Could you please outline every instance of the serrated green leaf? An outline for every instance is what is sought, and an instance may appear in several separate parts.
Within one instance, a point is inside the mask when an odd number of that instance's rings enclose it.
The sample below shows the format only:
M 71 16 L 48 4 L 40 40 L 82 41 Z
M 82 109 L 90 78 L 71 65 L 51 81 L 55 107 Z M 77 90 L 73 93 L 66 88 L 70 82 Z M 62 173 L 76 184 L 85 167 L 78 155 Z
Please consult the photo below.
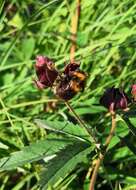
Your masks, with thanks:
M 89 147 L 89 145 L 82 142 L 78 142 L 80 143 L 76 143 L 71 146 L 71 145 L 59 152 L 56 157 L 51 160 L 46 167 L 46 169 L 42 172 L 41 177 L 39 184 L 40 185 L 42 190 L 47 190 L 48 186 L 53 186 L 57 181 L 61 179 L 61 180 L 65 178 L 79 163 L 86 162 L 87 155 L 91 153 L 93 151 L 93 147 Z
M 33 162 L 52 155 L 59 151 L 61 149 L 65 147 L 70 144 L 74 143 L 73 139 L 68 139 L 70 138 L 64 139 L 65 138 L 60 138 L 57 136 L 52 135 L 48 136 L 45 140 L 41 140 L 37 142 L 25 147 L 20 151 L 15 152 L 10 155 L 9 157 L 5 157 L 1 159 L 0 160 L 0 171 L 7 170 L 15 169 L 16 167 L 24 165 L 24 164 Z
M 70 122 L 60 121 L 48 121 L 36 119 L 35 122 L 38 126 L 44 128 L 48 130 L 54 131 L 66 134 L 76 138 L 80 140 L 87 141 L 92 141 L 92 140 L 88 132 L 83 128 L 78 125 L 74 125 L 74 124 Z

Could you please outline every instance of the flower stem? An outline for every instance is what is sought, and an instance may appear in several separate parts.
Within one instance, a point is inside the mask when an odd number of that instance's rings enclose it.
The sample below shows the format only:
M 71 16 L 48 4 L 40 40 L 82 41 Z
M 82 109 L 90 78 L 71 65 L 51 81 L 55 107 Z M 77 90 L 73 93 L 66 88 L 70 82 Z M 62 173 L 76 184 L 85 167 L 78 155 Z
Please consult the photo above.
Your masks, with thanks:
M 114 134 L 114 133 L 116 126 L 116 116 L 114 112 L 112 115 L 112 124 L 110 132 L 106 140 L 105 145 L 105 151 L 102 153 L 100 153 L 98 159 L 96 160 L 96 164 L 93 171 L 90 182 L 89 190 L 94 190 L 94 188 L 96 180 L 98 173 L 98 171 L 102 161 L 103 161 L 105 155 L 108 149 L 108 145 L 109 145 Z
M 71 37 L 72 45 L 70 51 L 70 62 L 73 63 L 74 61 L 76 47 L 76 43 L 77 33 L 78 25 L 80 13 L 80 6 L 81 8 L 80 0 L 76 0 L 77 2 L 76 11 L 72 18 L 71 23 Z
M 78 115 L 69 103 L 68 101 L 65 101 L 66 106 L 68 107 L 71 112 L 72 113 L 74 113 L 72 114 L 76 117 L 75 118 L 82 127 L 86 128 L 86 126 L 84 122 Z
M 85 123 L 78 115 L 69 103 L 68 101 L 65 101 L 66 106 L 68 107 L 71 112 L 71 114 L 72 112 L 74 116 L 77 121 L 80 125 L 81 126 L 88 132 L 92 139 L 95 144 L 95 145 L 97 149 L 97 151 L 101 151 L 99 149 L 99 143 L 98 145 L 97 141 L 95 137 L 90 130 L 87 129 L 89 128 L 87 128 Z

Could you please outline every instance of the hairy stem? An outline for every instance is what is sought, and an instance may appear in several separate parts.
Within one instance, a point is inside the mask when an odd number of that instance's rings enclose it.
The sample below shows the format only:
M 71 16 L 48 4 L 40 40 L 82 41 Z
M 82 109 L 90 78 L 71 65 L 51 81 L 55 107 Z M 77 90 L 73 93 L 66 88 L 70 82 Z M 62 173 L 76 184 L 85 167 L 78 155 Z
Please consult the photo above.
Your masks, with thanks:
M 111 142 L 112 137 L 113 137 L 116 126 L 116 116 L 114 112 L 112 115 L 112 124 L 110 132 L 106 140 L 105 145 L 105 151 L 102 153 L 100 153 L 98 159 L 96 160 L 96 164 L 93 171 L 90 182 L 89 190 L 94 190 L 94 188 L 98 172 L 100 166 L 102 161 L 103 161 L 105 155 L 107 151 L 109 143 Z
M 65 101 L 66 106 L 68 107 L 71 112 L 72 113 L 74 113 L 72 114 L 76 117 L 75 118 L 81 126 L 86 128 L 84 121 L 79 117 L 75 111 L 71 106 L 68 101 Z
M 76 11 L 72 18 L 71 23 L 71 37 L 72 45 L 70 51 L 70 62 L 73 63 L 74 61 L 76 47 L 76 43 L 77 33 L 78 25 L 80 13 L 80 6 L 81 8 L 80 0 L 76 0 L 77 2 Z
M 97 151 L 101 151 L 99 149 L 99 143 L 98 145 L 97 141 L 95 137 L 90 130 L 87 129 L 89 128 L 87 128 L 85 123 L 78 115 L 69 103 L 68 101 L 65 101 L 66 106 L 68 107 L 71 112 L 71 114 L 72 112 L 74 116 L 77 121 L 80 125 L 81 126 L 84 128 L 85 128 L 85 129 L 90 135 L 97 149 Z

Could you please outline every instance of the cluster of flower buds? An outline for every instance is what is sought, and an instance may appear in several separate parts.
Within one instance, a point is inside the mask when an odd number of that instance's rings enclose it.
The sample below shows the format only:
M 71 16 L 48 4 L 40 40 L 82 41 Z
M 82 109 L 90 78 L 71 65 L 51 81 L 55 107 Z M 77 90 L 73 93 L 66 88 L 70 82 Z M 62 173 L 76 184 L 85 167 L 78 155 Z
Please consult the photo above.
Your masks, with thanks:
M 54 89 L 55 94 L 60 98 L 65 100 L 69 100 L 74 97 L 77 93 L 84 90 L 85 84 L 85 83 L 87 76 L 84 72 L 79 69 L 80 64 L 76 63 L 69 63 L 65 68 L 63 73 L 61 74 L 55 69 L 53 61 L 47 57 L 41 56 L 37 56 L 36 60 L 36 64 L 35 67 L 38 80 L 34 80 L 35 82 L 35 83 L 39 89 L 43 89 L 49 87 L 53 87 Z
M 132 101 L 130 99 L 123 90 L 119 89 L 120 88 L 110 87 L 112 88 L 108 88 L 104 93 L 100 100 L 100 104 L 109 109 L 109 112 L 114 112 L 118 109 L 126 110 L 128 108 L 128 104 Z M 133 101 L 136 101 L 136 84 L 132 85 L 132 88 L 131 93 L 133 97 Z

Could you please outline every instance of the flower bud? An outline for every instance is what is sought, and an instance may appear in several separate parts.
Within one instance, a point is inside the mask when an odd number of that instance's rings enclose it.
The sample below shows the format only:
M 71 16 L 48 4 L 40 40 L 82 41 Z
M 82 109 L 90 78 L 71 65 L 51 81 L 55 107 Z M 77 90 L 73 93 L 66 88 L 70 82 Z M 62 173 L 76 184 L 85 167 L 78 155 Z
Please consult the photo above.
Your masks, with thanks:
M 52 60 L 47 57 L 41 56 L 37 56 L 36 61 L 35 67 L 37 76 L 38 78 L 38 80 L 34 80 L 35 83 L 39 89 L 43 89 L 47 87 L 52 87 L 54 82 L 56 79 L 58 75 L 58 73 L 56 69 L 54 68 L 54 64 Z
M 136 101 L 136 84 L 133 84 L 132 87 L 131 93 L 133 97 L 134 101 Z
M 120 88 L 116 88 L 112 87 L 113 88 L 108 88 L 104 93 L 100 100 L 100 104 L 101 104 L 105 107 L 109 109 L 110 112 L 113 112 L 117 110 L 118 109 L 125 109 L 127 108 L 129 99 L 128 98 L 124 91 L 119 89 Z

